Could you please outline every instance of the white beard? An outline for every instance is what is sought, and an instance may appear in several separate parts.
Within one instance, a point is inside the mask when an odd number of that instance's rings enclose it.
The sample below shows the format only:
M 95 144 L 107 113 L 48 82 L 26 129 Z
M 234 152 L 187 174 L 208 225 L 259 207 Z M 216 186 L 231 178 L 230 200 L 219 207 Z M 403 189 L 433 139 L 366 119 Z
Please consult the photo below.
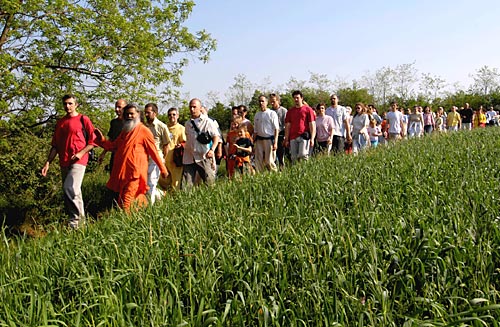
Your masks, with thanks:
M 123 126 L 122 131 L 125 131 L 123 132 L 128 133 L 132 131 L 137 125 L 140 121 L 140 119 L 138 118 L 134 120 L 125 120 Z

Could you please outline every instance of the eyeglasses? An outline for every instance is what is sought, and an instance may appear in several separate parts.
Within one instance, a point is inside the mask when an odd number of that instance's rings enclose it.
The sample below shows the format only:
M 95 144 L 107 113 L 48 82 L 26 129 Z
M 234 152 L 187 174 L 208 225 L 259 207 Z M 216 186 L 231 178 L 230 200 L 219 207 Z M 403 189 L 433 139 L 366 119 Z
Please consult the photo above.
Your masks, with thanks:
M 168 114 L 168 117 L 174 117 L 177 115 L 174 113 L 172 114 Z
M 261 103 L 265 102 L 265 100 L 259 100 L 260 104 Z

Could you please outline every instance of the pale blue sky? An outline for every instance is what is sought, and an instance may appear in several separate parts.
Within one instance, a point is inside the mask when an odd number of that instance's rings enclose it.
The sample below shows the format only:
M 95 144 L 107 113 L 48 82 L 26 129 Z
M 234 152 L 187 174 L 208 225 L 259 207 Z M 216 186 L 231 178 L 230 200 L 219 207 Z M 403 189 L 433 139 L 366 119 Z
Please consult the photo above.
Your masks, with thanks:
M 193 62 L 186 68 L 182 79 L 184 83 L 183 92 L 189 92 L 189 97 L 198 97 L 205 101 L 208 91 L 218 92 L 222 101 L 236 74 L 245 74 L 251 82 L 258 84 L 269 76 L 274 87 L 284 84 L 293 76 L 298 79 L 308 80 L 310 72 L 326 74 L 333 81 L 337 76 L 349 81 L 359 78 L 368 71 L 373 72 L 385 66 L 414 63 L 419 73 L 428 73 L 442 77 L 450 84 L 458 82 L 466 88 L 471 82 L 469 76 L 482 66 L 500 68 L 500 0 L 422 0 L 374 1 L 364 0 L 342 1 L 313 0 L 309 1 L 261 0 L 243 1 L 215 0 L 211 1 L 198 1 L 193 13 L 186 25 L 193 31 L 205 28 L 218 42 L 218 46 L 208 63 Z

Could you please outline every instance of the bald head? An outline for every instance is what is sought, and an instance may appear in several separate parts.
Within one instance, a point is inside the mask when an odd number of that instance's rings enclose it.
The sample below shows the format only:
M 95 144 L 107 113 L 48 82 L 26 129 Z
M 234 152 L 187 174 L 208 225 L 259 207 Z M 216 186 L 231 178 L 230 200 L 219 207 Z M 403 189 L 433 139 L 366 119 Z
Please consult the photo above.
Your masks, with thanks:
M 120 118 L 122 118 L 123 112 L 123 110 L 127 104 L 127 103 L 128 102 L 123 99 L 118 99 L 115 104 L 115 111 L 116 115 Z
M 191 115 L 191 118 L 195 119 L 200 117 L 202 108 L 201 102 L 199 99 L 195 98 L 189 102 L 189 107 Z

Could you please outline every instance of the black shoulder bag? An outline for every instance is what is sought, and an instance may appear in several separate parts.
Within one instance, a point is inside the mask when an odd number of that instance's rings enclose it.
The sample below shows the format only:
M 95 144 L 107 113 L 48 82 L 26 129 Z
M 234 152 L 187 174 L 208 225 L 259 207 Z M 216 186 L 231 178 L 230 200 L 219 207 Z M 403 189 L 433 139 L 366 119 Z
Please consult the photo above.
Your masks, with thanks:
M 196 125 L 194 121 L 194 120 L 191 119 L 191 123 L 193 127 L 197 134 L 197 141 L 202 144 L 208 144 L 213 140 L 208 132 L 200 132 L 199 128 Z

